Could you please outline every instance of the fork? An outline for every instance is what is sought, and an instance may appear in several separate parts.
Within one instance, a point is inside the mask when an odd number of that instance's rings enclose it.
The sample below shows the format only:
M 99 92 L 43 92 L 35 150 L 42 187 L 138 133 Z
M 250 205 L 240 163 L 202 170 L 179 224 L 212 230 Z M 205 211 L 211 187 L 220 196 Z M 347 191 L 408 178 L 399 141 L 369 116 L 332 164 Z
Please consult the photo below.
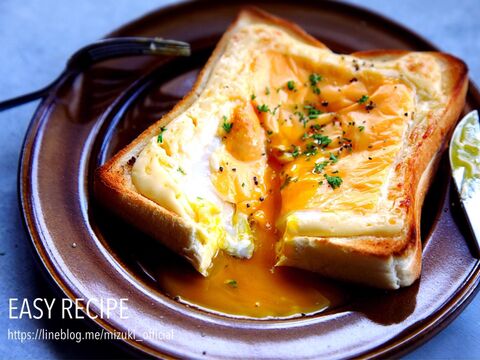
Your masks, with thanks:
M 0 111 L 8 109 L 46 96 L 51 89 L 55 86 L 62 77 L 68 74 L 78 74 L 93 64 L 105 60 L 118 57 L 141 55 L 190 56 L 190 45 L 184 42 L 172 40 L 165 40 L 160 38 L 142 37 L 122 37 L 120 38 L 109 38 L 97 41 L 82 48 L 75 52 L 69 59 L 63 72 L 52 82 L 46 86 L 40 89 L 8 100 L 0 101 Z

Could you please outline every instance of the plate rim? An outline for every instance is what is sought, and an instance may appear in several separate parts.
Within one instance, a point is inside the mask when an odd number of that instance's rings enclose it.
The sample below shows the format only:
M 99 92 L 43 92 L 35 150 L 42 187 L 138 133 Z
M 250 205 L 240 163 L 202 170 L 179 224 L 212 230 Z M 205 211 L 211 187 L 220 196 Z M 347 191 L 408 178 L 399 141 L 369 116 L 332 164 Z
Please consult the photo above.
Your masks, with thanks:
M 30 204 L 31 187 L 28 179 L 31 173 L 32 159 L 31 153 L 38 135 L 38 130 L 54 105 L 54 97 L 59 88 L 68 80 L 69 76 L 62 76 L 60 81 L 38 105 L 27 128 L 20 152 L 17 176 L 17 192 L 19 208 L 22 214 L 22 222 L 38 260 L 43 264 L 42 270 L 47 273 L 59 289 L 70 299 L 75 299 L 72 286 L 61 271 L 53 263 L 42 240 L 41 227 L 36 223 L 35 210 Z M 357 355 L 367 358 L 380 357 L 405 354 L 422 345 L 450 324 L 473 299 L 480 289 L 480 262 L 478 259 L 464 282 L 456 289 L 453 295 L 436 311 L 419 323 L 415 323 L 403 330 L 401 334 L 389 341 L 381 344 Z M 332 7 L 338 6 L 365 15 L 374 17 L 374 19 L 395 27 L 405 35 L 423 43 L 433 50 L 440 51 L 433 43 L 405 26 L 383 15 L 365 7 L 339 1 L 326 0 Z M 168 13 L 178 11 L 185 7 L 196 6 L 202 3 L 215 3 L 216 0 L 201 1 L 195 0 L 187 0 L 154 9 L 129 22 L 122 25 L 105 36 L 114 36 L 122 32 L 128 32 L 130 28 Z M 124 89 L 105 110 L 102 118 L 122 103 L 124 97 L 145 79 L 141 76 Z M 123 343 L 128 344 L 133 349 L 155 356 L 170 357 L 172 354 L 160 352 L 156 349 L 133 340 L 122 339 Z M 92 322 L 109 331 L 115 330 L 114 326 L 104 319 L 99 317 Z M 473 82 L 469 77 L 469 87 L 467 98 L 472 96 L 480 99 L 480 93 Z M 300 0 L 300 4 L 311 4 L 316 2 L 308 0 Z M 233 0 L 233 4 L 246 4 L 241 0 Z M 276 1 L 266 0 L 274 4 Z

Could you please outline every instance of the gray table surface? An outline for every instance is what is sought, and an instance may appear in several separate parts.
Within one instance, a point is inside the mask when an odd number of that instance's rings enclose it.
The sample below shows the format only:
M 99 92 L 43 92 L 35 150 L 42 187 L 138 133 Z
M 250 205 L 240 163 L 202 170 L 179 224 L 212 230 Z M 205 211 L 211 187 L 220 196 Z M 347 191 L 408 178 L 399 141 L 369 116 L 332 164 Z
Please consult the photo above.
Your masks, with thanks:
M 158 7 L 176 1 L 154 0 L 133 1 L 125 0 L 95 0 L 73 1 L 37 0 L 0 0 L 0 100 L 30 91 L 45 85 L 59 73 L 69 55 L 81 46 L 94 40 L 122 24 Z M 123 358 L 131 356 L 112 344 L 103 342 L 80 343 L 60 341 L 23 342 L 8 340 L 7 335 L 8 330 L 33 331 L 37 328 L 83 330 L 89 325 L 80 321 L 44 320 L 8 320 L 8 299 L 12 297 L 18 298 L 55 297 L 53 290 L 41 275 L 22 225 L 17 200 L 17 162 L 24 134 L 37 103 L 32 103 L 21 107 L 0 113 L 0 329 L 0 358 L 36 359 L 53 358 Z M 464 59 L 470 68 L 471 78 L 480 84 L 480 26 L 478 22 L 480 11 L 480 0 L 449 1 L 405 0 L 400 1 L 368 0 L 350 0 L 350 2 L 365 6 L 396 20 L 421 34 L 442 49 Z M 405 357 L 409 359 L 437 359 L 480 358 L 480 297 L 477 297 L 451 325 L 430 341 Z

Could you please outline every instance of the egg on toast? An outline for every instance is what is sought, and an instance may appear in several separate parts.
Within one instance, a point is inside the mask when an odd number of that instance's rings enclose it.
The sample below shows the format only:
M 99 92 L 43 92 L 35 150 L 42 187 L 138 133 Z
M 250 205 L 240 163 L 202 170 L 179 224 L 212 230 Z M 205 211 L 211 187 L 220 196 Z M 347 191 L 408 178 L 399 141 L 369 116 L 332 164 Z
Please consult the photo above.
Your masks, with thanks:
M 243 10 L 221 39 L 190 93 L 167 114 L 97 171 L 95 185 L 97 197 L 125 219 L 189 260 L 201 274 L 207 277 L 218 252 L 249 260 L 259 245 L 256 233 L 258 227 L 273 229 L 276 235 L 276 266 L 298 267 L 331 277 L 391 289 L 410 285 L 419 277 L 421 268 L 420 216 L 423 199 L 440 153 L 464 105 L 468 71 L 462 61 L 444 53 L 383 50 L 362 52 L 347 55 L 337 54 L 293 24 L 255 9 Z

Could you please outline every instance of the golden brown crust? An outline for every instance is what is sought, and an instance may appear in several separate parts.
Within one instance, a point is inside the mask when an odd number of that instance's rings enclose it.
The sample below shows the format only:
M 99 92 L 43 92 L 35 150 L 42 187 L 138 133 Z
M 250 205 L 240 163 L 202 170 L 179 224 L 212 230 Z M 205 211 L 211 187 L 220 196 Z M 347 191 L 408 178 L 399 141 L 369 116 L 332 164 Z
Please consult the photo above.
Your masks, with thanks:
M 136 157 L 151 138 L 160 132 L 160 128 L 167 124 L 190 106 L 196 99 L 208 80 L 212 70 L 225 49 L 226 45 L 239 27 L 246 23 L 269 23 L 289 32 L 293 36 L 311 45 L 322 48 L 326 46 L 305 32 L 296 25 L 255 8 L 250 7 L 243 10 L 228 29 L 215 49 L 192 89 L 173 109 L 160 120 L 151 126 L 98 170 L 95 179 L 95 191 L 100 200 L 125 219 L 160 241 L 178 253 L 187 257 L 198 270 L 200 260 L 192 250 L 192 228 L 182 218 L 137 193 L 131 181 L 131 159 Z M 330 241 L 326 238 L 314 238 L 308 239 L 326 245 L 332 254 L 347 254 L 358 262 L 368 259 L 381 265 L 390 259 L 403 259 L 407 257 L 414 259 L 409 265 L 410 277 L 415 279 L 420 275 L 421 261 L 420 217 L 424 197 L 435 169 L 436 159 L 441 152 L 442 145 L 452 132 L 455 123 L 463 107 L 467 86 L 467 68 L 463 62 L 447 54 L 431 52 L 441 65 L 445 79 L 442 92 L 449 94 L 449 102 L 442 114 L 436 114 L 423 134 L 416 134 L 414 156 L 410 156 L 406 161 L 405 183 L 403 189 L 407 202 L 407 230 L 404 236 L 397 238 L 375 238 L 359 237 L 340 242 Z M 403 50 L 376 50 L 353 53 L 354 56 L 369 59 L 394 59 L 409 53 Z M 354 280 L 346 275 L 337 277 Z M 384 284 L 376 284 L 382 287 L 390 287 Z M 324 272 L 331 277 L 336 275 Z M 365 281 L 371 285 L 376 283 Z
M 287 31 L 291 35 L 300 39 L 304 42 L 319 48 L 327 48 L 327 46 L 309 34 L 299 26 L 291 22 L 281 18 L 272 15 L 256 7 L 248 6 L 243 9 L 239 14 L 236 20 L 233 24 L 234 25 L 241 19 L 249 19 L 250 22 L 255 22 L 268 23 L 276 26 L 281 28 Z

